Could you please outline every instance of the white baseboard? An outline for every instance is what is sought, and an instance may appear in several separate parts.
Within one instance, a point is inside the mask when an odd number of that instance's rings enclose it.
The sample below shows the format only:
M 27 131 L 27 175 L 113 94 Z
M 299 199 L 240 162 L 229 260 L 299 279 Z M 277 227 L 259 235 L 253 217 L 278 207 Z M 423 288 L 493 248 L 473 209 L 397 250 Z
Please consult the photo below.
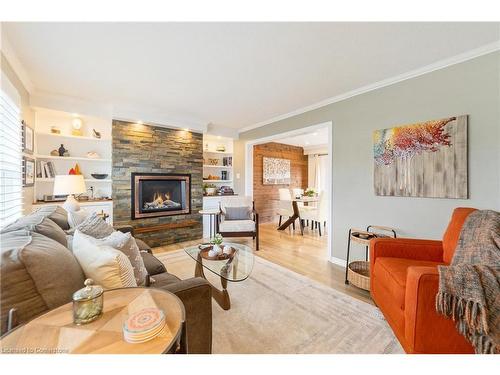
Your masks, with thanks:
M 330 262 L 331 262 L 337 265 L 344 267 L 346 267 L 346 260 L 341 259 L 336 257 L 330 257 Z

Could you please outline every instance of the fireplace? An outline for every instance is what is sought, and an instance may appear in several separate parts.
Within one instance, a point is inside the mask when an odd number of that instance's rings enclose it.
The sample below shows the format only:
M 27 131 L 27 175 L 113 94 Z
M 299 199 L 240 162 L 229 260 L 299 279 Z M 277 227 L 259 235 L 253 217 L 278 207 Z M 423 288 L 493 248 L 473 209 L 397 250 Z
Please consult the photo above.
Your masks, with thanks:
M 170 174 L 140 173 L 131 173 L 132 203 L 132 219 L 189 214 L 191 210 L 190 199 L 190 175 Z

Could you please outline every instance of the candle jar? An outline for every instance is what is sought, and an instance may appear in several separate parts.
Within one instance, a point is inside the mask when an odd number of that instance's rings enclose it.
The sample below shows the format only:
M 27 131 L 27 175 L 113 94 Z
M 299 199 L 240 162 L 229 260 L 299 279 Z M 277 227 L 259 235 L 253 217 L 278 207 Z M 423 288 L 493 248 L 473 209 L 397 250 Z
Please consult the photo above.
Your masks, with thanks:
M 98 285 L 93 285 L 93 279 L 85 279 L 85 287 L 77 291 L 73 294 L 73 322 L 78 325 L 90 323 L 98 318 L 102 315 L 103 307 L 103 288 Z

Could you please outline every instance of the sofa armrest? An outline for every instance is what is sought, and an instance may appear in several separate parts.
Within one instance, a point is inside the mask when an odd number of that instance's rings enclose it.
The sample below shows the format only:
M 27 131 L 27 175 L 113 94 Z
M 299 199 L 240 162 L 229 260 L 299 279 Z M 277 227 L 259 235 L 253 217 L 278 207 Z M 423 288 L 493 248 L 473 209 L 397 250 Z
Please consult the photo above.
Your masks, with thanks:
M 370 241 L 370 262 L 373 265 L 377 257 L 391 257 L 440 262 L 443 262 L 443 250 L 442 241 L 404 238 L 377 238 Z
M 212 350 L 212 293 L 210 284 L 204 278 L 196 277 L 167 285 L 161 288 L 176 294 L 180 298 L 184 305 L 186 313 L 186 325 L 188 342 L 187 345 L 188 353 L 193 354 L 210 354 Z
M 473 353 L 472 347 L 457 330 L 453 321 L 444 317 L 436 312 L 435 303 L 439 285 L 439 276 L 437 267 L 416 267 L 408 267 L 405 297 L 405 337 L 411 353 Z

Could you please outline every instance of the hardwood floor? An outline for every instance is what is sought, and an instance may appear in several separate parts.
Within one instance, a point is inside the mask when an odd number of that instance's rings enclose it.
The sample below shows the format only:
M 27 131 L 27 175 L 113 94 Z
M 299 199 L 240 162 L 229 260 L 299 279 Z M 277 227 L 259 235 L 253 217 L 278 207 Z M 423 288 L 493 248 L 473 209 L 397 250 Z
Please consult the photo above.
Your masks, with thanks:
M 306 229 L 303 237 L 298 229 L 296 231 L 290 230 L 278 231 L 274 223 L 260 224 L 260 250 L 255 252 L 256 255 L 287 268 L 291 270 L 360 300 L 373 304 L 369 292 L 344 284 L 345 269 L 328 261 L 327 248 L 327 235 L 319 236 L 318 231 L 313 231 Z M 201 239 L 197 241 L 190 241 L 154 248 L 152 252 L 157 253 L 182 249 L 187 246 L 199 243 Z M 231 241 L 250 245 L 254 242 L 249 238 L 231 238 Z

